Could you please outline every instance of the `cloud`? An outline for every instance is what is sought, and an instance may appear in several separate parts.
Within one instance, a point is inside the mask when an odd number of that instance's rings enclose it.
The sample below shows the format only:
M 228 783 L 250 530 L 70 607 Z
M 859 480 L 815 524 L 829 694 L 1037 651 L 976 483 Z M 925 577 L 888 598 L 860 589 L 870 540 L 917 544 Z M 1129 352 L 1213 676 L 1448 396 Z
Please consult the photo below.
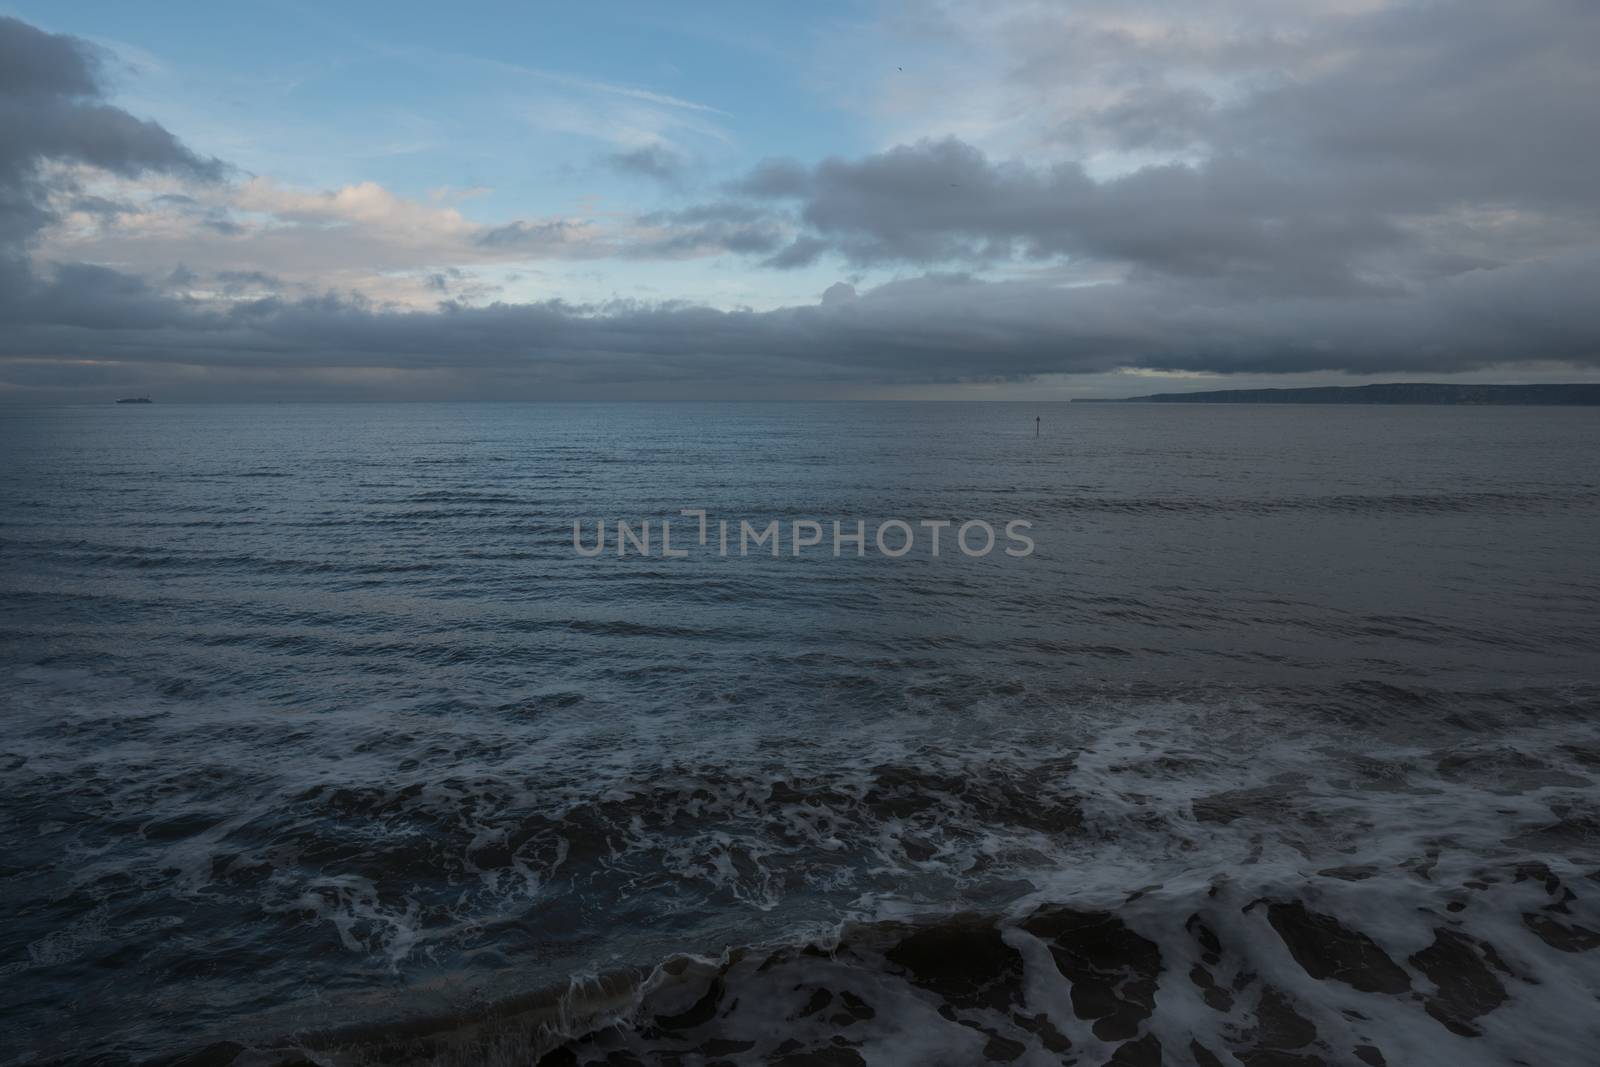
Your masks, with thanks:
M 666 258 L 720 253 L 726 245 L 759 251 L 770 246 L 726 229 L 717 239 L 583 216 L 518 219 L 493 224 L 468 220 L 455 204 L 466 194 L 443 193 L 426 201 L 410 199 L 369 180 L 330 189 L 300 189 L 237 173 L 181 144 L 167 129 L 106 103 L 100 80 L 101 53 L 83 40 L 44 32 L 15 19 L 0 18 L 0 267 L 5 285 L 0 307 L 26 305 L 30 286 L 47 283 L 52 263 L 117 265 L 147 279 L 167 277 L 179 263 L 199 280 L 192 292 L 221 298 L 238 295 L 226 278 L 254 272 L 275 275 L 279 292 L 364 291 L 417 306 L 432 306 L 439 294 L 430 281 L 439 271 L 539 259 Z M 620 101 L 627 107 L 663 108 L 694 117 L 715 112 L 703 105 L 624 86 L 541 75 L 546 82 Z M 657 144 L 631 158 L 664 169 L 673 157 Z M 476 283 L 451 290 L 456 299 L 484 299 L 494 287 Z
M 1277 301 L 1366 297 L 1376 322 L 1391 299 L 1420 299 L 1439 278 L 1551 262 L 1600 246 L 1600 72 L 1591 59 L 1600 42 L 1600 6 L 1568 0 L 1532 0 L 1519 6 L 1472 0 L 1443 5 L 1397 0 L 1329 1 L 1284 7 L 1245 0 L 1181 5 L 1160 0 L 1087 0 L 1068 9 L 1025 3 L 918 6 L 907 43 L 926 63 L 909 59 L 885 99 L 904 125 L 962 127 L 969 135 L 927 137 L 854 158 L 767 160 L 727 185 L 719 209 L 758 208 L 793 237 L 763 264 L 779 270 L 837 260 L 857 269 L 1077 270 L 1082 276 L 1136 283 L 1162 279 L 1200 283 L 1238 302 L 1238 330 L 1252 331 Z
M 1285 17 L 1244 2 L 1175 6 L 1149 0 L 1132 4 L 1088 3 L 1057 11 L 1020 3 L 946 12 L 966 39 L 986 39 L 1005 56 L 989 122 L 974 122 L 975 138 L 926 138 L 853 159 L 768 160 L 726 187 L 732 202 L 769 205 L 803 224 L 792 252 L 768 261 L 777 268 L 814 260 L 823 248 L 852 265 L 989 266 L 1015 261 L 1097 261 L 1133 272 L 1227 280 L 1260 293 L 1396 292 L 1437 273 L 1508 265 L 1600 239 L 1600 72 L 1591 59 L 1600 41 L 1600 7 L 1571 0 L 1534 0 L 1514 6 L 1476 0 L 1444 5 L 1405 2 L 1311 5 Z M 1024 156 L 998 159 L 978 142 L 1026 144 Z
M 763 162 L 742 178 L 730 184 L 730 192 L 757 198 L 777 199 L 803 197 L 811 190 L 811 171 L 796 160 L 773 159 Z
M 757 206 L 725 201 L 678 210 L 651 213 L 639 217 L 642 233 L 634 240 L 633 254 L 674 258 L 728 252 L 741 255 L 764 255 L 772 252 L 783 243 L 789 228 L 782 219 Z
M 811 266 L 828 250 L 828 242 L 817 237 L 799 237 L 765 261 L 763 265 L 777 269 L 796 269 Z
M 72 192 L 70 178 L 46 167 L 46 163 L 83 165 L 122 176 L 134 176 L 154 171 L 181 174 L 200 180 L 216 180 L 223 174 L 222 164 L 193 153 L 162 127 L 104 103 L 97 82 L 99 58 L 92 46 L 76 38 L 46 33 L 16 19 L 0 16 L 0 253 L 10 260 L 8 269 L 15 272 L 22 249 L 56 216 L 48 204 L 50 192 Z
M 1003 381 L 1123 370 L 1262 375 L 1308 372 L 1432 375 L 1557 363 L 1600 369 L 1600 71 L 1600 7 L 1576 0 L 1438 5 L 1402 0 L 1319 0 L 1289 9 L 1252 0 L 1183 5 L 1152 0 L 1087 0 L 1069 12 L 1027 4 L 952 7 L 917 32 L 972 42 L 991 69 L 974 98 L 951 103 L 951 126 L 858 155 L 758 163 L 703 203 L 655 212 L 476 221 L 448 201 L 413 201 L 372 182 L 308 191 L 257 179 L 234 180 L 161 129 L 104 104 L 84 45 L 0 21 L 1 88 L 0 249 L 27 282 L 0 295 L 0 387 L 60 394 L 125 381 L 218 391 L 270 380 L 278 390 L 373 389 L 388 395 L 788 395 L 805 389 Z M 666 303 L 498 302 L 475 268 L 543 260 L 610 261 L 736 256 L 748 271 L 847 268 L 852 282 L 828 286 L 818 303 L 759 310 Z M 677 156 L 651 131 L 630 127 L 611 166 L 668 179 Z M 589 87 L 624 104 L 704 115 L 694 107 Z M 140 276 L 99 264 L 147 264 Z
M 60 204 L 53 224 L 32 243 L 37 263 L 84 261 L 113 264 L 151 276 L 168 272 L 177 262 L 206 277 L 262 272 L 277 276 L 285 289 L 307 292 L 333 288 L 360 291 L 417 306 L 432 306 L 438 296 L 425 283 L 437 271 L 522 263 L 531 259 L 588 260 L 615 254 L 628 238 L 627 231 L 580 216 L 487 223 L 467 219 L 449 196 L 417 201 L 370 182 L 323 190 L 296 189 L 258 178 L 216 184 L 179 193 L 158 192 L 150 179 L 119 183 L 82 167 L 72 171 L 72 185 L 95 189 L 99 199 L 118 207 L 114 211 L 75 195 L 70 203 L 47 189 L 41 201 Z
M 112 360 L 134 379 L 156 368 L 205 368 L 213 389 L 248 381 L 251 374 L 346 370 L 440 374 L 480 395 L 537 396 L 573 389 L 598 395 L 661 383 L 758 394 L 803 383 L 844 387 L 923 382 L 994 382 L 1047 374 L 1092 374 L 1123 368 L 1258 374 L 1312 371 L 1448 373 L 1515 361 L 1600 366 L 1600 309 L 1591 298 L 1600 279 L 1600 255 L 1592 251 L 1560 260 L 1454 275 L 1406 297 L 1297 297 L 1263 304 L 1204 281 L 1165 279 L 1065 288 L 1032 281 L 989 282 L 962 275 L 926 275 L 857 292 L 833 287 L 819 304 L 756 312 L 667 304 L 570 305 L 557 301 L 400 312 L 329 295 L 295 301 L 270 297 L 220 306 L 166 297 L 111 271 L 78 267 L 59 275 L 0 341 L 0 381 L 21 385 L 9 370 L 42 351 L 94 364 L 97 383 Z
M 548 254 L 553 247 L 564 242 L 568 236 L 581 229 L 581 224 L 563 220 L 549 220 L 537 223 L 530 223 L 519 220 L 508 224 L 479 230 L 471 238 L 472 243 L 480 248 L 495 249 L 539 250 Z
M 288 289 L 360 291 L 415 307 L 432 307 L 439 295 L 431 276 L 447 270 L 500 270 L 535 263 L 642 262 L 770 253 L 788 238 L 789 228 L 756 208 L 715 206 L 631 216 L 593 209 L 572 215 L 490 222 L 468 219 L 452 195 L 416 201 L 370 181 L 332 189 L 299 189 L 258 178 L 178 192 L 155 192 L 149 179 L 115 183 L 86 168 L 74 168 L 70 186 L 95 193 L 44 191 L 41 202 L 56 204 L 54 225 L 41 232 L 32 249 L 40 263 L 84 261 L 121 265 L 151 276 L 167 274 L 177 262 L 204 276 L 259 271 L 275 274 Z M 462 300 L 487 295 L 480 286 L 455 293 Z
M 681 154 L 658 144 L 650 144 L 628 151 L 614 153 L 604 158 L 607 165 L 619 174 L 649 178 L 669 184 L 682 178 L 688 166 L 687 161 Z
M 827 250 L 858 266 L 904 263 L 927 266 L 956 263 L 980 265 L 1017 259 L 1087 258 L 1165 274 L 1246 280 L 1264 290 L 1342 291 L 1371 285 L 1406 239 L 1398 220 L 1370 205 L 1333 198 L 1318 200 L 1295 178 L 1253 161 L 1228 156 L 1199 165 L 1167 164 L 1096 182 L 1075 162 L 1040 168 L 990 160 L 969 144 L 949 139 L 898 147 L 856 160 L 829 159 L 803 172 L 787 168 L 781 186 L 773 181 L 774 167 L 760 169 L 740 188 L 759 187 L 763 200 L 791 200 L 804 234 L 770 265 L 780 267 L 810 264 Z M 719 205 L 726 212 L 740 209 L 740 200 Z

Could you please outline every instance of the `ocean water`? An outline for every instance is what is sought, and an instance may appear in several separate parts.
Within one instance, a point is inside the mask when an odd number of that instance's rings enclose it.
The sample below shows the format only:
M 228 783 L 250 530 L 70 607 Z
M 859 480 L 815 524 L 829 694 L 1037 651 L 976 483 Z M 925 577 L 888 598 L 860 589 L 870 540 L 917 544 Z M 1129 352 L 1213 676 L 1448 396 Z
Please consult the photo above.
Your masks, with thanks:
M 0 409 L 0 1063 L 313 1063 L 1244 1064 L 1587 1064 L 1600 1037 L 1600 416 L 1591 410 L 970 404 L 169 406 Z M 787 523 L 1030 522 L 1032 554 L 834 554 L 829 543 L 791 555 Z M 687 557 L 575 553 L 571 524 L 665 518 Z M 695 545 L 682 509 L 785 526 L 780 557 Z

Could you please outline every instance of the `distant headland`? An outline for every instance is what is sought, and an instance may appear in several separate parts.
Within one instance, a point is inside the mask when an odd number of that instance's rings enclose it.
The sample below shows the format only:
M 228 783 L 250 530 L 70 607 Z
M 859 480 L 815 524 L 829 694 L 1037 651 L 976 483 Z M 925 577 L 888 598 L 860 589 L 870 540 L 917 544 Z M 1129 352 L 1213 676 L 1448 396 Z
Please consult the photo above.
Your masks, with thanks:
M 153 402 L 149 397 L 130 397 L 116 400 L 115 403 L 120 404 L 149 404 Z
M 1343 387 L 1277 388 L 1222 390 L 1185 393 L 1165 393 L 1126 398 L 1081 398 L 1073 402 L 1115 403 L 1308 404 L 1495 405 L 1600 405 L 1600 384 L 1479 385 L 1423 383 L 1398 383 Z

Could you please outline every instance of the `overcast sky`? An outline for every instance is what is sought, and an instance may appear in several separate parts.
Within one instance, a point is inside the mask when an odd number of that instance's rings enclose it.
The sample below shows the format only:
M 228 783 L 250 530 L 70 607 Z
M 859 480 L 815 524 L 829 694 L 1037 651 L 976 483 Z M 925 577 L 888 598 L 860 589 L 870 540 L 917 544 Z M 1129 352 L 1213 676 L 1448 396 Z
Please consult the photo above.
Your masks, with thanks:
M 1069 398 L 1208 388 L 1401 380 L 1600 381 L 1600 5 L 1591 0 L 1075 0 L 1071 3 L 453 4 L 0 4 L 0 400 L 357 398 L 908 397 Z

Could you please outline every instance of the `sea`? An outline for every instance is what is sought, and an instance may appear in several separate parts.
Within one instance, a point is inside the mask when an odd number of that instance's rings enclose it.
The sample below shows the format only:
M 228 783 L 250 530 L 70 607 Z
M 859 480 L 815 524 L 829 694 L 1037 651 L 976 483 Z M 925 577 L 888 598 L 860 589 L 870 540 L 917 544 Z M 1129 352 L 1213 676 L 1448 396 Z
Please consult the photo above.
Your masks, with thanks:
M 1470 1065 L 1593 1063 L 1600 1016 L 1600 410 L 1575 408 L 997 403 L 169 404 L 0 407 L 0 1063 L 26 1065 L 705 1064 Z M 776 542 L 741 543 L 742 523 L 778 525 Z M 650 522 L 651 552 L 615 536 Z

